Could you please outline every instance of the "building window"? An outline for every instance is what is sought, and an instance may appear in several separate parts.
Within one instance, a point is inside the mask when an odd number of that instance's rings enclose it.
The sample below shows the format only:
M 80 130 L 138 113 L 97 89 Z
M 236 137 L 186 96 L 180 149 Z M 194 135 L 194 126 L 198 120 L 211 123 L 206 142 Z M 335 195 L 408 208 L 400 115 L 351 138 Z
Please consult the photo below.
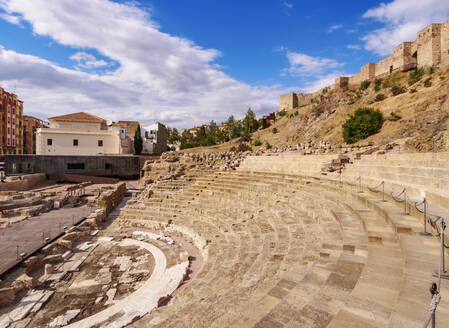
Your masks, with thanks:
M 78 146 L 78 139 L 73 139 L 73 146 Z
M 52 139 L 47 139 L 47 145 L 50 146 L 52 145 Z
M 68 163 L 67 165 L 67 169 L 70 170 L 84 170 L 85 168 L 85 164 L 83 163 Z
M 103 147 L 103 140 L 98 140 L 98 145 L 99 147 Z
M 108 170 L 112 169 L 112 164 L 108 163 L 105 163 L 105 169 Z

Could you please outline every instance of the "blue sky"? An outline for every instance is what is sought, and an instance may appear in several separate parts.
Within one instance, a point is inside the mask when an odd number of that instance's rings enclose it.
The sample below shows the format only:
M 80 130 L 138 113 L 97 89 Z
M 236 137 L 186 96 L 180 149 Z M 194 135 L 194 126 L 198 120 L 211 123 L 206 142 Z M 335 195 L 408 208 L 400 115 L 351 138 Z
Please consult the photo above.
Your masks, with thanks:
M 391 53 L 393 47 L 404 41 L 414 41 L 418 30 L 432 22 L 441 22 L 449 18 L 449 2 L 444 0 L 341 1 L 322 1 L 244 0 L 212 1 L 194 0 L 161 1 L 63 0 L 56 1 L 36 0 L 0 0 L 0 86 L 10 91 L 15 91 L 25 102 L 25 113 L 43 118 L 78 111 L 87 111 L 110 120 L 138 120 L 144 123 L 158 121 L 182 128 L 214 120 L 220 122 L 232 114 L 240 118 L 250 106 L 260 115 L 276 110 L 280 94 L 288 92 L 312 92 L 331 83 L 337 76 L 355 74 L 365 63 L 374 62 Z

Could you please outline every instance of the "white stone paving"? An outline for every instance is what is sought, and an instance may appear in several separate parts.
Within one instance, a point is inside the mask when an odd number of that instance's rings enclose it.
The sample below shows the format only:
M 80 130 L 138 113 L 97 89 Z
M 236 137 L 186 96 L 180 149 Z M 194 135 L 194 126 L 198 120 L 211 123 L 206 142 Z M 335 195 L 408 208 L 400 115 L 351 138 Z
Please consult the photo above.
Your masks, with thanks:
M 98 313 L 67 326 L 70 328 L 89 328 L 95 325 L 99 325 L 103 323 L 113 316 L 120 312 L 124 313 L 120 318 L 114 318 L 113 322 L 106 324 L 111 328 L 117 328 L 122 327 L 130 323 L 136 318 L 141 317 L 151 311 L 158 306 L 158 302 L 161 298 L 171 294 L 180 284 L 189 265 L 188 261 L 176 265 L 168 269 L 166 268 L 167 262 L 165 255 L 160 249 L 153 245 L 140 241 L 132 239 L 125 239 L 119 244 L 122 246 L 138 246 L 152 253 L 155 261 L 155 265 L 154 270 L 150 278 L 136 291 L 123 299 L 116 301 L 108 308 Z

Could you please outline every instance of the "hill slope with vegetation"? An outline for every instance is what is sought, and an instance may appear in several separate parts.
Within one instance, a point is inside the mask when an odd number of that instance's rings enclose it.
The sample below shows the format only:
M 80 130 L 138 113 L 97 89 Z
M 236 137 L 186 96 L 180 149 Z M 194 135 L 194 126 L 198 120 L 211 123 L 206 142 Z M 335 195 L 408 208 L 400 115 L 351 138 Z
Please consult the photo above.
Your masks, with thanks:
M 261 122 L 253 118 L 257 125 L 253 125 L 251 129 L 237 129 L 234 134 L 230 134 L 229 129 L 224 130 L 225 137 L 231 140 L 215 146 L 195 148 L 195 151 L 219 151 L 228 150 L 232 147 L 236 148 L 239 144 L 244 143 L 243 148 L 251 147 L 254 149 L 272 146 L 294 145 L 303 142 L 325 140 L 334 145 L 341 145 L 349 143 L 364 143 L 371 142 L 377 145 L 381 145 L 393 142 L 398 142 L 405 146 L 409 151 L 449 151 L 449 66 L 441 69 L 430 68 L 413 70 L 409 72 L 396 72 L 385 78 L 362 82 L 360 85 L 349 86 L 347 90 L 334 90 L 326 87 L 312 99 L 310 104 L 287 111 L 281 111 L 275 124 L 266 129 L 260 129 Z M 362 138 L 344 139 L 343 125 L 360 109 L 368 109 L 375 113 L 381 113 L 381 124 L 377 121 L 372 124 L 379 124 L 375 127 L 366 127 L 374 131 L 366 134 L 363 130 L 357 132 Z M 369 120 L 379 120 L 379 114 L 376 119 L 373 115 Z M 353 125 L 360 124 L 353 120 Z

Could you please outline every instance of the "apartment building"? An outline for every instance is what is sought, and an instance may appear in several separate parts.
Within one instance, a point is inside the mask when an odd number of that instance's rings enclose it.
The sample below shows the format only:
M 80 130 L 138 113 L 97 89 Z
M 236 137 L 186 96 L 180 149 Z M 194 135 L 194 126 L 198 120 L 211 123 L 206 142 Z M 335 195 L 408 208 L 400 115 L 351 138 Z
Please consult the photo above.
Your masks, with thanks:
M 36 154 L 36 131 L 40 128 L 44 128 L 45 124 L 44 120 L 27 115 L 23 115 L 23 146 L 24 154 Z
M 7 92 L 2 88 L 0 88 L 0 155 L 9 154 L 23 154 L 23 102 L 15 94 Z

